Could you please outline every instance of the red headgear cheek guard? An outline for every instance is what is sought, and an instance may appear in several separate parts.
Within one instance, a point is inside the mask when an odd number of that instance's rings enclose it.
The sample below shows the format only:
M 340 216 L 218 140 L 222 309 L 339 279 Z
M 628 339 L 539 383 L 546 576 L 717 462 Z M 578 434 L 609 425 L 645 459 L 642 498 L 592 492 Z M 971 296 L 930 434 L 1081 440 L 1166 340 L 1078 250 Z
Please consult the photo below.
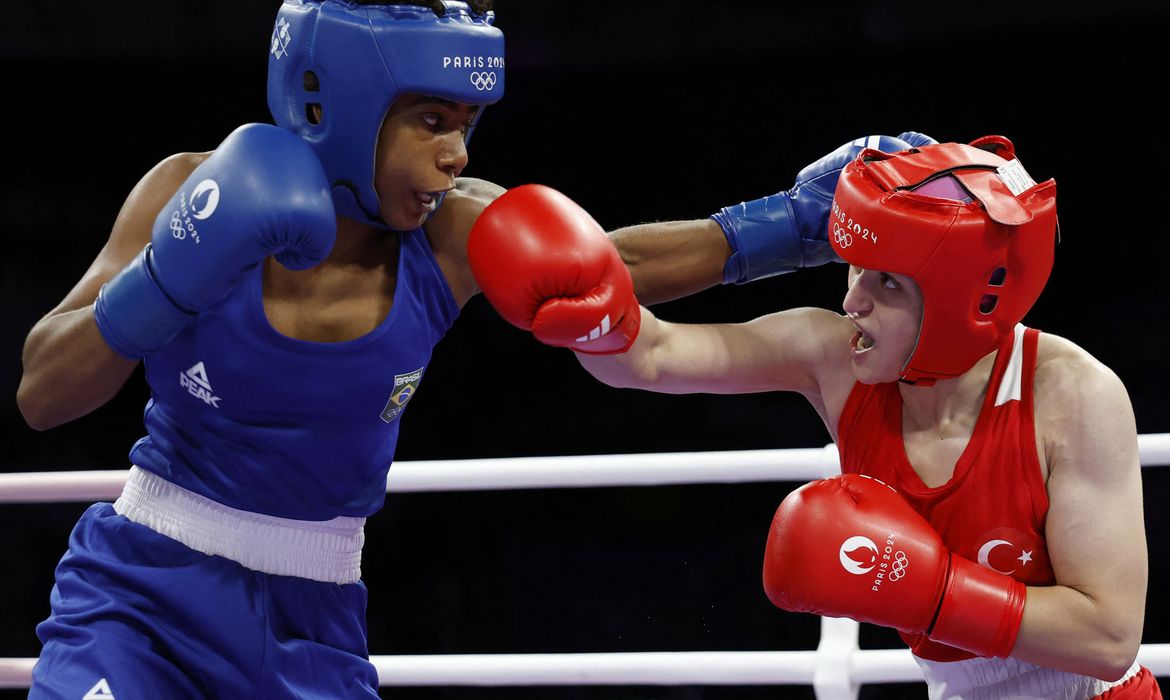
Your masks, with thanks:
M 906 275 L 916 281 L 923 295 L 923 315 L 917 343 L 902 372 L 902 380 L 926 384 L 964 374 L 1019 323 L 1040 295 L 1052 270 L 1057 225 L 1055 180 L 1035 184 L 1017 160 L 1010 140 L 990 135 L 969 144 L 936 144 L 894 154 L 866 149 L 842 171 L 835 194 L 829 236 L 833 248 L 846 263 L 867 269 Z

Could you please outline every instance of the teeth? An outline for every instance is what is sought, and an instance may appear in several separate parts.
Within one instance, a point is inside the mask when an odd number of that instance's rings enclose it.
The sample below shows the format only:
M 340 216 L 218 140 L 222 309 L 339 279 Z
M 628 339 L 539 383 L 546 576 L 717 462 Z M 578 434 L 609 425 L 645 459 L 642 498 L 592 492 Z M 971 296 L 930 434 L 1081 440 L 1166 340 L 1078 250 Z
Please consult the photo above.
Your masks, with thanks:
M 873 346 L 873 341 L 870 337 L 863 334 L 857 343 L 857 348 L 860 350 L 864 350 L 868 349 Z

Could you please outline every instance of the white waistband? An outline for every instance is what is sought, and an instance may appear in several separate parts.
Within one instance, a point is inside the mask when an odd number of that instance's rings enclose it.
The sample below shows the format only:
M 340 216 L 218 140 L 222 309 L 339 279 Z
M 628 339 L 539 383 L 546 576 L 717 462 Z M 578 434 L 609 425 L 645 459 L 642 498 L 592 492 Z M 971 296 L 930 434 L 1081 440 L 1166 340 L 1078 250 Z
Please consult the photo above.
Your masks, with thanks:
M 930 700 L 997 700 L 1003 698 L 1023 700 L 1087 700 L 1098 696 L 1111 688 L 1122 684 L 1139 672 L 1140 668 L 1136 661 L 1120 680 L 1109 682 L 1091 677 L 1038 666 L 1013 658 L 974 658 L 953 662 L 936 662 L 914 657 L 925 675 Z
M 117 513 L 202 553 L 225 557 L 250 569 L 275 575 L 292 576 L 340 584 L 353 583 L 360 579 L 361 553 L 364 540 L 364 517 L 339 517 L 326 521 L 305 521 L 281 518 L 231 508 L 185 489 L 134 465 L 130 470 L 126 486 L 113 506 Z

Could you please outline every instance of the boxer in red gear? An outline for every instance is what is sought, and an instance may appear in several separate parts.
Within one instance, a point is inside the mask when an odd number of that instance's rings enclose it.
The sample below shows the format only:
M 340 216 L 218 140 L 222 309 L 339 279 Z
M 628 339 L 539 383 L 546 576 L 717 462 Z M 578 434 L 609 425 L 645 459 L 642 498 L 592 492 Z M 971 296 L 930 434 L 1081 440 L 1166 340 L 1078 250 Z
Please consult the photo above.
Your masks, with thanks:
M 1056 239 L 1055 181 L 1034 183 L 1005 137 L 986 137 L 968 144 L 927 144 L 891 155 L 865 149 L 843 169 L 835 193 L 828 237 L 838 255 L 850 265 L 842 314 L 818 308 L 789 309 L 737 324 L 679 324 L 662 321 L 644 307 L 637 338 L 624 354 L 576 354 L 583 367 L 608 385 L 670 393 L 800 392 L 814 406 L 840 449 L 845 476 L 798 489 L 779 508 L 765 551 L 765 588 L 770 599 L 783 608 L 865 620 L 900 629 L 923 670 L 931 698 L 1161 698 L 1155 679 L 1135 662 L 1143 627 L 1148 569 L 1135 419 L 1125 387 L 1114 373 L 1073 342 L 1020 324 L 1048 281 Z

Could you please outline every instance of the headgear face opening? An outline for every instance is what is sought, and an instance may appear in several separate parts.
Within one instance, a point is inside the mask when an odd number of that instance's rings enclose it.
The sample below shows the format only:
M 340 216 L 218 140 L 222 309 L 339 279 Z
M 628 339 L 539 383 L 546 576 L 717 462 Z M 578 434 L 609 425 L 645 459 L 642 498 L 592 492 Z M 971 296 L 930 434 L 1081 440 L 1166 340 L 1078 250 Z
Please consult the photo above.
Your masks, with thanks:
M 268 104 L 276 124 L 300 135 L 313 147 L 331 181 L 336 212 L 341 215 L 382 227 L 374 177 L 377 138 L 384 118 L 395 98 L 408 93 L 437 97 L 464 104 L 485 105 L 497 102 L 504 93 L 504 41 L 502 31 L 492 26 L 495 14 L 474 15 L 466 3 L 444 0 L 446 11 L 440 18 L 430 8 L 408 5 L 364 5 L 342 0 L 285 0 L 277 16 L 270 49 L 268 80 Z
M 834 199 L 828 234 L 833 248 L 846 263 L 863 268 L 906 275 L 917 283 L 923 295 L 923 315 L 916 345 L 901 373 L 902 380 L 926 385 L 965 373 L 1021 321 L 1042 292 L 1052 270 L 1057 230 L 1056 187 L 1054 179 L 1036 185 L 1016 159 L 1012 143 L 1001 136 L 988 136 L 968 144 L 949 143 L 919 147 L 891 155 L 867 148 L 841 172 Z

